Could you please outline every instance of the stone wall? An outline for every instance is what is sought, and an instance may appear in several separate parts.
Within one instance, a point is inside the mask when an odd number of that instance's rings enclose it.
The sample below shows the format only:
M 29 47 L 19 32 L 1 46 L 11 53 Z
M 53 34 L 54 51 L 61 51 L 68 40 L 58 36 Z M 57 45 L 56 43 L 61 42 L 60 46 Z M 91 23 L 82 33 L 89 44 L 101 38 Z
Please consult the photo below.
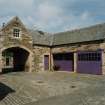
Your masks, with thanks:
M 87 51 L 91 50 L 89 51 L 94 50 L 100 49 L 100 43 L 96 43 L 92 42 L 94 43 L 87 43 L 75 44 L 69 45 L 59 46 L 57 47 L 56 45 L 56 47 L 52 49 L 52 53 L 56 53 L 65 52 L 70 52 L 83 51 Z
M 44 55 L 51 55 L 50 54 L 50 48 L 48 47 L 38 46 L 34 46 L 34 50 L 33 48 L 34 52 L 34 69 L 35 67 L 34 71 L 43 71 L 44 69 Z M 50 57 L 51 56 L 49 56 L 49 57 Z M 49 60 L 50 60 L 50 59 L 49 58 Z
M 3 41 L 4 39 L 1 34 L 2 34 L 0 31 L 0 74 L 2 71 L 2 53 L 1 48 L 3 48 Z
M 3 66 L 3 62 L 2 58 L 3 60 L 2 56 L 2 52 L 6 49 L 14 47 L 18 47 L 22 48 L 27 51 L 28 51 L 30 55 L 29 54 L 28 65 L 30 66 L 29 71 L 32 71 L 33 63 L 32 64 L 33 58 L 33 48 L 32 44 L 33 44 L 31 35 L 30 34 L 25 27 L 21 22 L 20 20 L 16 19 L 13 20 L 9 23 L 1 30 L 0 35 L 0 70 L 1 70 Z M 18 28 L 20 31 L 20 37 L 18 38 L 13 36 L 13 30 L 14 28 Z
M 30 49 L 31 51 L 32 49 L 32 38 L 29 34 L 27 30 L 24 28 L 26 27 L 24 27 L 20 24 L 18 23 L 17 25 L 17 22 L 13 22 L 15 23 L 12 23 L 8 26 L 2 30 L 2 34 L 3 40 L 2 45 L 3 43 L 3 47 L 8 47 L 12 45 L 22 45 Z M 13 29 L 15 28 L 19 28 L 20 30 L 20 38 L 15 38 L 13 35 Z
M 105 43 L 101 43 L 100 46 L 101 49 L 103 49 L 102 54 L 102 66 L 103 74 L 105 74 Z

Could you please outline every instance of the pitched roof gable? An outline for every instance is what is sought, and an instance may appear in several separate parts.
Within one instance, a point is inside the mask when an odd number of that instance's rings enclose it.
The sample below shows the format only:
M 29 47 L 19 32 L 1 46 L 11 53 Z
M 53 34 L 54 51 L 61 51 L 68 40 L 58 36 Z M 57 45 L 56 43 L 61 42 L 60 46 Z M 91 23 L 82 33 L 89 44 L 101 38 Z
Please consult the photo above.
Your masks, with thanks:
M 26 29 L 25 25 L 24 25 L 18 16 L 15 16 L 14 18 L 10 20 L 7 24 L 4 25 L 4 27 L 2 27 L 2 30 L 8 27 L 10 27 L 8 26 L 15 22 L 19 23 L 22 27 Z

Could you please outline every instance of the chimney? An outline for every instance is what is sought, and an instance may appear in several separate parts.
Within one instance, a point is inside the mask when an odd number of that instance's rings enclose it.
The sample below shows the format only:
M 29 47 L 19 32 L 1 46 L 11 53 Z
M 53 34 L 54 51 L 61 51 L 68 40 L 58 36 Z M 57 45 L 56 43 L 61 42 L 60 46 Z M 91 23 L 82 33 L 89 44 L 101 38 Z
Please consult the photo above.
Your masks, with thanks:
M 5 26 L 5 23 L 2 23 L 2 28 L 6 27 Z

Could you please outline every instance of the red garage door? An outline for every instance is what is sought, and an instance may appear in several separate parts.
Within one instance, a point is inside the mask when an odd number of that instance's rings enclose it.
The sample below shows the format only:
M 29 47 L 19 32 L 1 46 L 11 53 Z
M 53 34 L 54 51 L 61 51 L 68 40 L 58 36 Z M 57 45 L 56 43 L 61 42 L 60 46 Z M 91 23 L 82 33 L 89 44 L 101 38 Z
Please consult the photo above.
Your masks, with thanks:
M 102 74 L 102 70 L 101 63 L 102 65 L 101 53 L 102 55 L 101 51 L 91 51 L 87 52 L 88 51 L 84 52 L 78 52 L 78 56 L 77 67 L 77 72 L 80 73 L 95 74 Z

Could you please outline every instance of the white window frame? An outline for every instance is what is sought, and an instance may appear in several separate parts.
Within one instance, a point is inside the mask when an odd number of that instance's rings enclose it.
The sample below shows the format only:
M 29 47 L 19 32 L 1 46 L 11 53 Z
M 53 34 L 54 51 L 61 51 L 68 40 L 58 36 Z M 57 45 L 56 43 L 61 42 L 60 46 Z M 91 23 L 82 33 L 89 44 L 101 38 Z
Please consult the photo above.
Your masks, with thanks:
M 20 38 L 21 37 L 21 30 L 19 28 L 15 27 L 13 28 L 13 36 L 14 38 Z M 14 32 L 15 30 L 18 30 L 17 32 Z M 18 31 L 20 31 L 18 32 Z M 17 34 L 17 35 L 16 34 Z

